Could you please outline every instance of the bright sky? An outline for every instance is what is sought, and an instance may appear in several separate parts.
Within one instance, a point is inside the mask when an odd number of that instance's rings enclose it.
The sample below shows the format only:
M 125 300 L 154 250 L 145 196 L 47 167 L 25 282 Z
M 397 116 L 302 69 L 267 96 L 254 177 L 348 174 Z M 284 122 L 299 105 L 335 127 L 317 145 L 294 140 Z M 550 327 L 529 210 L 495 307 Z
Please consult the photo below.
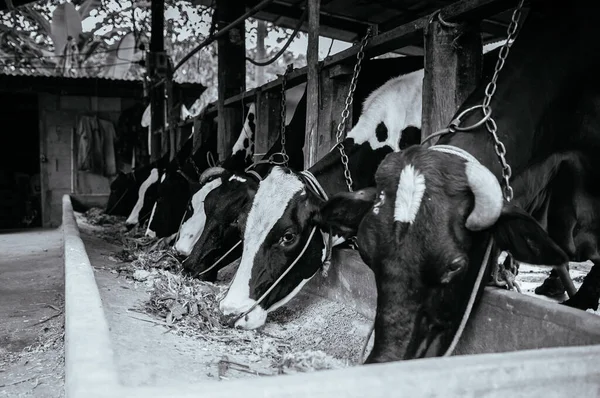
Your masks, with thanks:
M 178 40 L 184 40 L 189 39 L 196 31 L 207 36 L 210 24 L 210 21 L 202 18 L 195 8 L 188 3 L 183 5 L 183 11 L 188 15 L 189 23 L 179 31 Z M 280 49 L 285 42 L 277 43 L 276 38 L 286 38 L 292 31 L 287 29 L 285 33 L 270 32 L 265 40 L 265 46 L 269 48 Z M 307 43 L 307 37 L 302 37 L 294 39 L 288 50 L 296 54 L 306 53 Z M 114 0 L 105 5 L 107 9 L 116 11 L 125 8 L 131 7 L 131 1 L 122 1 L 118 2 Z M 321 37 L 319 43 L 319 54 L 321 59 L 326 56 L 331 44 L 331 39 L 327 38 Z M 82 22 L 84 32 L 90 30 L 101 18 L 92 13 L 92 15 Z M 334 54 L 350 47 L 350 43 L 335 40 L 330 55 Z M 165 12 L 165 18 L 170 19 L 179 17 L 179 11 L 173 7 L 169 7 Z M 246 48 L 256 48 L 256 39 L 255 34 L 246 35 Z M 113 27 L 106 26 L 98 31 L 98 34 L 108 33 Z M 135 14 L 138 20 L 142 18 L 141 10 L 137 9 Z

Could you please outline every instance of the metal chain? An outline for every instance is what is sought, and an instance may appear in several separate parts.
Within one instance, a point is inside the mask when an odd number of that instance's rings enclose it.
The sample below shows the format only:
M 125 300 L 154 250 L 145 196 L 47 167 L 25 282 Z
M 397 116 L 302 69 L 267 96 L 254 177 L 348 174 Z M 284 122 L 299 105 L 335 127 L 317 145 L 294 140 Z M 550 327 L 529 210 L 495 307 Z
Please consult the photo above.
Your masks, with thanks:
M 485 123 L 486 127 L 494 139 L 495 151 L 499 159 L 502 166 L 503 188 L 503 193 L 506 200 L 511 201 L 514 195 L 513 190 L 510 184 L 510 179 L 512 175 L 512 170 L 506 159 L 506 149 L 503 143 L 499 139 L 497 135 L 497 124 L 491 116 L 492 110 L 490 106 L 491 100 L 497 88 L 496 84 L 499 73 L 502 69 L 510 50 L 511 42 L 516 36 L 523 5 L 525 0 L 520 0 L 518 5 L 513 12 L 510 24 L 509 23 L 507 40 L 501 48 L 499 54 L 495 67 L 493 77 L 486 87 L 485 92 L 485 96 L 482 107 L 485 117 L 488 117 Z
M 281 154 L 284 160 L 284 164 L 287 168 L 289 158 L 286 151 L 286 126 L 285 122 L 286 116 L 286 87 L 288 75 L 290 74 L 293 69 L 293 64 L 289 64 L 286 69 L 282 77 L 281 92 L 281 111 L 280 109 L 281 125 L 280 129 L 281 135 Z
M 191 164 L 193 167 L 196 173 L 198 178 L 200 178 L 201 174 L 201 173 L 194 160 L 192 157 L 189 157 L 188 160 Z
M 362 39 L 357 56 L 357 60 L 354 68 L 349 90 L 345 102 L 345 106 L 341 114 L 342 118 L 337 127 L 337 134 L 336 136 L 337 146 L 341 156 L 341 161 L 344 167 L 344 176 L 349 192 L 352 192 L 353 179 L 352 179 L 348 164 L 349 159 L 345 151 L 342 140 L 345 130 L 345 125 L 350 113 L 349 109 L 353 101 L 353 96 L 356 89 L 357 81 L 361 68 L 361 64 L 364 57 L 364 50 L 370 37 L 373 28 L 369 26 L 365 35 Z

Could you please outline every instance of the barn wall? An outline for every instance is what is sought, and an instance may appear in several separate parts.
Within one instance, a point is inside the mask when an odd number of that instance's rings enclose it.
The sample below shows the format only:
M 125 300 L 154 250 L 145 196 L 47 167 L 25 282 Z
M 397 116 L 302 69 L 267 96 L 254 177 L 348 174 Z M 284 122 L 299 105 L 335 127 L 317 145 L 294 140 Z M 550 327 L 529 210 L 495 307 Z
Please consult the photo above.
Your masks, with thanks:
M 74 136 L 76 127 L 77 117 L 81 115 L 97 115 L 103 119 L 112 121 L 116 125 L 121 112 L 134 104 L 135 99 L 112 97 L 66 96 L 43 93 L 39 95 L 40 127 L 40 151 L 46 160 L 42 161 L 41 168 L 43 215 L 43 227 L 54 227 L 60 225 L 61 220 L 62 196 L 67 193 L 87 206 L 105 206 L 110 192 L 110 179 L 104 176 L 76 170 L 74 149 L 75 143 Z

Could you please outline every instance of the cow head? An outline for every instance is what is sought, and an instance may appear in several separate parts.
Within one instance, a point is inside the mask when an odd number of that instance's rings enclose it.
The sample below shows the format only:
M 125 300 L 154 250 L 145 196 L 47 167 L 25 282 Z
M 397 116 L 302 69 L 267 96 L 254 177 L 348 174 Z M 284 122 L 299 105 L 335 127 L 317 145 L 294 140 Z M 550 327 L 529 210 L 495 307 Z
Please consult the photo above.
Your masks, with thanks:
M 110 184 L 110 193 L 106 208 L 106 214 L 111 215 L 128 216 L 136 203 L 137 187 L 132 172 L 126 174 L 120 171 Z
M 221 167 L 211 167 L 203 172 L 200 178 L 200 188 L 195 192 L 190 200 L 181 226 L 179 230 L 179 237 L 175 243 L 174 248 L 178 253 L 184 256 L 189 256 L 203 229 L 206 221 L 206 214 L 204 204 L 205 199 L 210 192 L 222 184 L 222 180 L 221 175 L 227 172 Z
M 156 198 L 160 176 L 161 173 L 158 168 L 152 168 L 147 178 L 139 185 L 137 200 L 126 221 L 126 225 L 128 228 L 132 228 L 139 223 L 143 223 L 150 216 L 154 206 Z
M 239 242 L 241 238 L 240 231 L 252 200 L 258 188 L 258 180 L 254 175 L 243 173 L 235 173 L 222 170 L 212 175 L 213 181 L 218 178 L 219 184 L 205 196 L 203 208 L 204 212 L 205 222 L 197 232 L 199 236 L 190 255 L 184 262 L 184 268 L 193 275 L 197 275 L 205 271 L 224 255 L 228 254 L 212 270 L 197 277 L 203 280 L 215 281 L 218 270 L 241 256 L 242 245 L 238 245 L 231 253 L 227 254 L 230 249 Z
M 357 240 L 361 256 L 375 271 L 378 294 L 374 347 L 366 362 L 382 362 L 442 355 L 450 344 L 464 311 L 482 261 L 488 237 L 492 236 L 499 249 L 510 252 L 516 260 L 534 264 L 558 265 L 567 261 L 567 256 L 549 237 L 539 224 L 527 213 L 503 200 L 501 188 L 496 177 L 473 157 L 458 148 L 441 146 L 430 149 L 414 146 L 402 152 L 388 155 L 376 173 L 377 193 L 370 208 L 355 194 L 333 197 L 322 209 L 323 223 L 345 223 L 344 219 L 338 215 L 343 208 L 352 208 L 361 212 L 362 220 L 359 224 L 346 222 L 346 228 L 357 231 Z
M 146 235 L 154 237 L 166 237 L 176 233 L 180 226 L 181 221 L 184 215 L 190 196 L 190 184 L 194 182 L 187 179 L 191 178 L 185 174 L 179 169 L 172 169 L 165 172 L 157 189 L 157 198 L 151 216 L 146 233 Z
M 322 200 L 311 190 L 307 189 L 303 179 L 297 174 L 286 168 L 275 166 L 261 184 L 254 198 L 247 216 L 241 226 L 244 242 L 241 261 L 228 293 L 220 303 L 220 309 L 225 316 L 236 317 L 250 309 L 298 257 L 297 263 L 265 298 L 249 313 L 235 322 L 235 326 L 247 329 L 254 329 L 263 325 L 266 319 L 267 312 L 273 311 L 286 303 L 299 292 L 303 285 L 308 282 L 320 267 L 325 255 L 324 235 L 318 230 L 311 236 L 313 229 L 318 226 L 318 213 Z

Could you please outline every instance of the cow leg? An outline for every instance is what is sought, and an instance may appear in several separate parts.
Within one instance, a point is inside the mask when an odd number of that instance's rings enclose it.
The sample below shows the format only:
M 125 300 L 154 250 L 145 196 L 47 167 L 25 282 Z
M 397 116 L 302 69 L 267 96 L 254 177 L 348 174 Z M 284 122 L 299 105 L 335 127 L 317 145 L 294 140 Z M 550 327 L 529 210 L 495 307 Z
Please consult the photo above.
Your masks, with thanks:
M 600 236 L 597 226 L 590 231 L 580 230 L 576 237 L 578 250 L 577 256 L 575 261 L 580 261 L 591 260 L 594 264 L 592 268 L 585 278 L 579 290 L 575 295 L 563 303 L 568 306 L 584 310 L 590 309 L 597 310 L 599 305 L 600 297 L 600 254 L 598 251 L 598 236 Z
M 555 297 L 563 295 L 566 291 L 563 283 L 556 269 L 553 268 L 549 276 L 545 279 L 543 283 L 534 290 L 535 294 L 542 295 L 550 297 Z M 567 269 L 568 271 L 568 264 Z
M 594 265 L 584 280 L 580 288 L 574 296 L 562 303 L 568 306 L 584 310 L 591 309 L 595 311 L 598 310 L 599 301 L 600 301 L 600 262 L 594 262 Z
M 576 294 L 577 290 L 574 285 L 569 273 L 569 265 L 568 263 L 554 268 L 553 270 L 555 270 L 565 289 L 569 297 L 572 298 Z

